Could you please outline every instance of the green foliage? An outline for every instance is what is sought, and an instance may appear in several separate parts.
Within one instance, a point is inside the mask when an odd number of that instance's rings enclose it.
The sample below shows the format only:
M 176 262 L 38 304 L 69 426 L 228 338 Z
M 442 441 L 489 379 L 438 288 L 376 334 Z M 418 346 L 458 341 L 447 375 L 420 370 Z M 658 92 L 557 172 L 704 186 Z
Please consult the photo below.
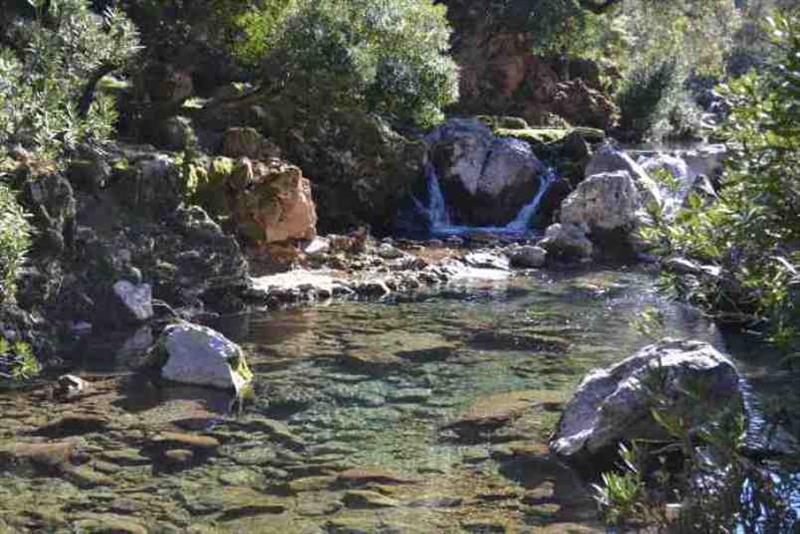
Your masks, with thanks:
M 16 45 L 13 49 L 0 46 L 0 144 L 16 143 L 54 155 L 63 147 L 85 140 L 103 140 L 112 133 L 116 115 L 113 99 L 105 94 L 98 94 L 85 117 L 80 117 L 77 111 L 79 102 L 87 83 L 98 68 L 104 65 L 122 66 L 138 49 L 138 36 L 134 27 L 120 11 L 109 10 L 101 17 L 91 12 L 87 0 L 63 0 L 52 3 L 51 13 L 46 17 L 42 10 L 43 1 L 36 0 L 38 19 L 16 23 L 8 39 Z
M 10 373 L 0 372 L 0 376 L 4 375 L 8 378 L 20 381 L 28 380 L 40 374 L 41 368 L 29 344 L 19 341 L 10 344 L 5 338 L 0 337 L 0 360 L 10 371 Z
M 0 181 L 0 305 L 7 298 L 13 296 L 15 282 L 21 268 L 25 261 L 26 255 L 31 243 L 31 227 L 22 208 L 18 203 L 14 192 Z
M 636 452 L 620 443 L 619 454 L 622 464 L 620 471 L 613 471 L 602 473 L 601 478 L 601 484 L 592 484 L 595 494 L 595 498 L 600 507 L 603 518 L 608 525 L 634 524 L 645 525 L 652 522 L 649 517 L 650 510 L 646 504 L 647 494 L 646 496 L 642 470 L 638 467 L 639 462 L 636 458 Z
M 246 38 L 235 49 L 242 59 L 266 65 L 265 77 L 269 80 L 286 80 L 284 91 L 292 92 L 306 107 L 314 109 L 331 106 L 350 107 L 383 113 L 424 126 L 429 126 L 442 119 L 441 109 L 457 99 L 457 68 L 447 54 L 450 34 L 443 7 L 424 0 L 370 0 L 315 2 L 308 0 L 267 2 L 261 10 L 247 13 L 239 18 Z
M 671 223 L 655 216 L 656 225 L 645 232 L 662 254 L 684 256 L 722 267 L 722 277 L 714 281 L 705 277 L 673 278 L 679 293 L 686 295 L 713 313 L 734 313 L 748 317 L 754 322 L 768 322 L 771 326 L 770 340 L 787 350 L 796 350 L 800 323 L 800 222 L 798 215 L 800 203 L 800 131 L 796 122 L 800 98 L 800 17 L 796 15 L 777 17 L 772 23 L 772 32 L 774 57 L 766 67 L 735 80 L 720 89 L 734 108 L 724 130 L 732 155 L 722 180 L 718 200 L 710 205 L 696 195 L 690 197 L 685 207 Z

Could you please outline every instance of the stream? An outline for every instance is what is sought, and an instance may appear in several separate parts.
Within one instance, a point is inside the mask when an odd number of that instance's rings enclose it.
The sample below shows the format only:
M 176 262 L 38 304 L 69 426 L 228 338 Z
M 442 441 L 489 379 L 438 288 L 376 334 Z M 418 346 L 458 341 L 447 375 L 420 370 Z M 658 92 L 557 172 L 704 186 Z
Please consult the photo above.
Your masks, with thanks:
M 548 455 L 547 440 L 570 393 L 589 369 L 619 361 L 648 342 L 632 325 L 645 309 L 655 307 L 664 313 L 666 334 L 708 340 L 733 355 L 754 390 L 753 402 L 765 407 L 779 397 L 785 406 L 798 406 L 798 391 L 790 376 L 775 370 L 775 359 L 751 340 L 725 336 L 690 309 L 659 297 L 652 274 L 618 269 L 551 273 L 482 282 L 473 280 L 432 293 L 389 302 L 346 302 L 229 318 L 215 326 L 246 347 L 255 376 L 255 396 L 237 405 L 225 394 L 197 388 L 160 386 L 120 364 L 109 365 L 109 353 L 103 344 L 91 344 L 83 352 L 76 371 L 93 384 L 89 395 L 70 401 L 55 400 L 45 387 L 0 395 L 0 532 L 194 532 L 275 532 L 288 533 L 349 532 L 603 532 L 591 494 L 575 473 Z

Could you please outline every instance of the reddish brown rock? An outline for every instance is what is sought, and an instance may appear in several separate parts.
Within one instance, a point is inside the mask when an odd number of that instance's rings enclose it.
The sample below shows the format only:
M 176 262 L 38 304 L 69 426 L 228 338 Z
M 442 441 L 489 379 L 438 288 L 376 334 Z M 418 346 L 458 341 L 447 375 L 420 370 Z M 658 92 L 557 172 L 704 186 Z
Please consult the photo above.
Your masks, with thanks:
M 316 235 L 317 214 L 312 195 L 310 181 L 303 176 L 300 169 L 281 160 L 253 161 L 243 157 L 239 162 L 228 183 L 228 207 L 239 231 L 256 244 L 265 244 L 293 240 L 312 240 Z

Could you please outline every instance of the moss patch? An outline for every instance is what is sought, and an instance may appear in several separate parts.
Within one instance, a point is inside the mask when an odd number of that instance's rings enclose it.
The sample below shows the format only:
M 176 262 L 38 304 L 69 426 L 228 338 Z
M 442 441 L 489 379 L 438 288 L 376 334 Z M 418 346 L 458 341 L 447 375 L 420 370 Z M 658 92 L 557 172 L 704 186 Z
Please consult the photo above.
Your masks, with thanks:
M 537 128 L 517 129 L 497 127 L 494 131 L 495 135 L 502 137 L 510 137 L 536 144 L 547 144 L 557 142 L 562 140 L 570 134 L 574 132 L 578 133 L 585 141 L 593 143 L 605 140 L 605 134 L 602 130 L 587 127 L 563 128 Z

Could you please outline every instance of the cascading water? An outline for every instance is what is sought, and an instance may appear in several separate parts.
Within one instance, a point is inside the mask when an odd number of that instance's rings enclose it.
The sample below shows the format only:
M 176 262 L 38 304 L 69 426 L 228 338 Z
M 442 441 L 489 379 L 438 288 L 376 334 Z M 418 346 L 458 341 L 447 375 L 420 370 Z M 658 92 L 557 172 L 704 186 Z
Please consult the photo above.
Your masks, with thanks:
M 531 224 L 539 209 L 542 200 L 558 176 L 554 169 L 550 168 L 541 176 L 540 186 L 532 200 L 522 207 L 514 219 L 504 226 L 487 226 L 479 227 L 452 224 L 445 199 L 436 170 L 431 163 L 427 163 L 425 167 L 427 184 L 428 206 L 414 198 L 414 202 L 419 212 L 425 214 L 429 222 L 430 234 L 435 237 L 447 237 L 467 235 L 474 233 L 483 232 L 500 236 L 515 237 L 521 237 L 531 231 Z

